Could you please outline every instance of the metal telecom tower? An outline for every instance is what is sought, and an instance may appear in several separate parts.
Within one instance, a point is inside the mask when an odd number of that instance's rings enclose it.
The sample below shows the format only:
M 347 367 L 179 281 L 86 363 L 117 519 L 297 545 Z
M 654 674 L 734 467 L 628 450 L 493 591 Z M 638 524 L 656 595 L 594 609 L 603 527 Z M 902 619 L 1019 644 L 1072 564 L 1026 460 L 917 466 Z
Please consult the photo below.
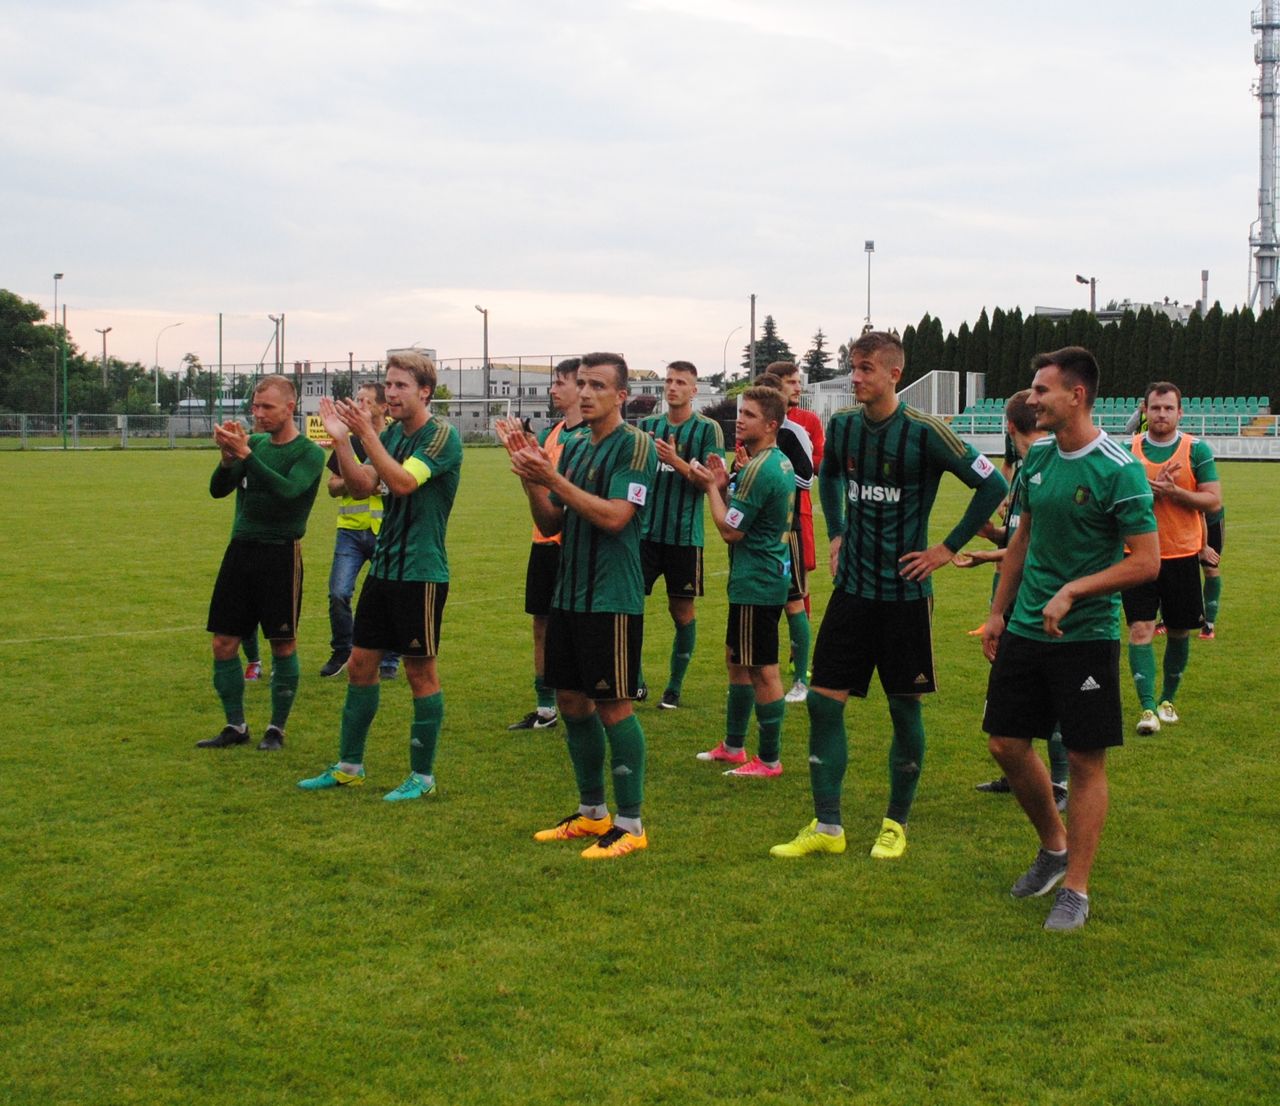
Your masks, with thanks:
M 1280 255 L 1276 221 L 1276 123 L 1278 94 L 1277 87 L 1277 66 L 1280 61 L 1280 1 L 1265 0 L 1252 14 L 1251 27 L 1260 36 L 1255 45 L 1255 60 L 1261 70 L 1257 93 L 1261 106 L 1259 217 L 1251 230 L 1250 244 L 1254 251 L 1255 265 L 1249 303 L 1263 311 L 1275 303 L 1277 291 L 1277 260 Z

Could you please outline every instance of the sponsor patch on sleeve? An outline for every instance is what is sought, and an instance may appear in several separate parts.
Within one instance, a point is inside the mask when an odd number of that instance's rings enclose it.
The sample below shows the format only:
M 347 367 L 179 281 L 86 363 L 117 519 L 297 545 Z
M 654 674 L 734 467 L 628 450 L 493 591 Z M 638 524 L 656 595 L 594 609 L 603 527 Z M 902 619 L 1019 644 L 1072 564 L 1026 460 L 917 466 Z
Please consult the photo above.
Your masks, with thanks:
M 979 454 L 970 467 L 983 479 L 987 478 L 995 471 L 994 466 L 988 458 L 984 454 Z
M 738 529 L 743 520 L 743 512 L 737 508 L 730 508 L 726 513 L 725 517 L 726 523 L 734 529 Z
M 633 482 L 628 485 L 627 500 L 630 502 L 639 506 L 644 506 L 647 499 L 647 485 L 637 482 Z

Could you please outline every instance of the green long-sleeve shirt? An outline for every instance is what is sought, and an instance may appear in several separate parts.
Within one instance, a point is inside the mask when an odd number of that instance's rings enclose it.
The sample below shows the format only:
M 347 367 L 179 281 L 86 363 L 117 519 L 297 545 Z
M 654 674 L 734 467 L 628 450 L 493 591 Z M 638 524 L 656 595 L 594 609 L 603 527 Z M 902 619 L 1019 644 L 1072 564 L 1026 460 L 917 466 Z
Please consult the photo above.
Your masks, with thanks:
M 301 435 L 283 445 L 273 445 L 268 434 L 254 434 L 249 437 L 250 455 L 228 467 L 216 466 L 210 482 L 210 493 L 215 498 L 222 498 L 236 491 L 236 511 L 231 538 L 278 543 L 300 539 L 305 533 L 307 520 L 316 496 L 324 467 L 324 452 L 318 445 Z

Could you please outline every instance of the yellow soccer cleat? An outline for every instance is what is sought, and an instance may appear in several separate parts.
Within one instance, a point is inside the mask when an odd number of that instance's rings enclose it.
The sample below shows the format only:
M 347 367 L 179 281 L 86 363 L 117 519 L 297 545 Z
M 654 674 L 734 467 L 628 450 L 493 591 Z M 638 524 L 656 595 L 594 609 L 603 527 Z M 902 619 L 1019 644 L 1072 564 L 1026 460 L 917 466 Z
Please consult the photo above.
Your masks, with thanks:
M 770 855 L 775 858 L 797 858 L 817 853 L 842 854 L 846 848 L 846 839 L 843 829 L 837 836 L 819 832 L 816 817 L 790 842 L 773 846 L 770 850 Z
M 591 819 L 580 813 L 574 813 L 560 821 L 553 827 L 535 832 L 533 836 L 535 841 L 544 842 L 562 841 L 588 837 L 597 837 L 609 832 L 613 826 L 611 816 L 607 815 L 602 819 Z
M 880 832 L 870 851 L 870 857 L 877 859 L 894 859 L 899 858 L 905 853 L 907 846 L 905 827 L 892 819 L 884 818 Z
M 634 851 L 642 850 L 648 847 L 647 834 L 642 830 L 638 836 L 615 826 L 580 854 L 583 858 L 591 860 L 620 858 Z

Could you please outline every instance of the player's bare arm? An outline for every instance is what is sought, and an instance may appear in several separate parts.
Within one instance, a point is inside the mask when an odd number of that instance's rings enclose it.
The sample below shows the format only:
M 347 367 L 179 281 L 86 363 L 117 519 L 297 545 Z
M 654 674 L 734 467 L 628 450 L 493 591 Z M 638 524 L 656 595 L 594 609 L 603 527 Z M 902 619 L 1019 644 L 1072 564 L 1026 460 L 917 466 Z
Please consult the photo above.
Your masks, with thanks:
M 721 457 L 713 454 L 705 465 L 695 461 L 690 467 L 690 480 L 705 492 L 713 520 L 721 536 L 727 543 L 732 544 L 742 540 L 745 534 L 731 523 L 728 518 L 728 507 L 723 496 L 728 484 L 728 474 Z
M 1005 629 L 1005 613 L 1012 605 L 1022 579 L 1025 557 L 1031 533 L 1032 517 L 1030 511 L 1024 508 L 1021 522 L 1004 553 L 999 582 L 992 603 L 988 619 L 983 628 L 982 639 L 983 653 L 989 661 L 994 661 L 999 641 Z
M 319 404 L 319 413 L 326 430 L 334 444 L 334 453 L 339 465 L 339 476 L 330 479 L 330 495 L 348 494 L 357 499 L 370 497 L 377 488 L 379 482 L 377 472 L 369 465 L 361 463 L 355 454 L 350 441 L 351 425 L 343 415 L 343 403 L 363 414 L 362 408 L 348 400 L 336 402 L 328 397 L 322 397 Z M 343 490 L 336 493 L 332 490 L 332 479 L 341 479 Z M 366 421 L 372 431 L 372 424 L 366 415 Z
M 554 492 L 566 508 L 572 510 L 592 525 L 609 533 L 619 533 L 629 524 L 636 511 L 636 505 L 624 499 L 606 499 L 589 493 L 578 487 L 557 471 L 544 451 L 535 447 L 518 450 L 512 458 L 512 469 L 523 479 L 544 489 L 546 493 Z M 535 520 L 543 533 L 549 535 L 559 532 L 560 526 L 558 520 L 552 529 L 546 529 L 535 512 Z M 535 504 L 533 492 L 529 491 L 531 507 Z

